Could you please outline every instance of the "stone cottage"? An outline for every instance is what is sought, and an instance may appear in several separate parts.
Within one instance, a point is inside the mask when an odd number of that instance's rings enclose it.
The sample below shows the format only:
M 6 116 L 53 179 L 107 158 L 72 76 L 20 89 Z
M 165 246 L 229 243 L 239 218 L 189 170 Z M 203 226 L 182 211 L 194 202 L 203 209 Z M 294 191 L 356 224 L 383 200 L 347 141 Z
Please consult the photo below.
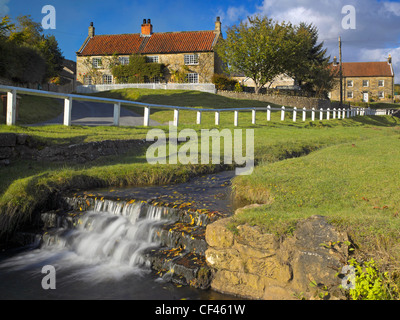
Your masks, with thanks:
M 111 73 L 110 66 L 114 63 L 129 64 L 129 57 L 133 54 L 145 55 L 148 62 L 155 62 L 164 64 L 168 69 L 167 76 L 163 79 L 149 79 L 150 82 L 182 82 L 182 75 L 178 81 L 176 74 L 184 75 L 183 81 L 189 83 L 211 83 L 214 73 L 222 73 L 222 63 L 215 52 L 214 49 L 218 41 L 222 37 L 220 17 L 216 17 L 215 30 L 203 31 L 169 32 L 157 33 L 153 32 L 153 26 L 150 19 L 142 21 L 141 33 L 109 35 L 96 35 L 93 23 L 90 24 L 88 36 L 77 53 L 77 83 L 86 85 L 95 84 L 115 84 L 116 80 Z
M 343 94 L 343 101 L 348 102 L 381 102 L 393 102 L 394 96 L 394 72 L 392 64 L 392 58 L 389 54 L 388 60 L 383 62 L 348 62 L 342 63 L 342 70 L 343 78 L 342 82 Z M 340 66 L 335 56 L 332 66 L 337 79 L 337 83 L 334 89 L 330 94 L 330 100 L 340 101 L 340 81 L 339 72 Z

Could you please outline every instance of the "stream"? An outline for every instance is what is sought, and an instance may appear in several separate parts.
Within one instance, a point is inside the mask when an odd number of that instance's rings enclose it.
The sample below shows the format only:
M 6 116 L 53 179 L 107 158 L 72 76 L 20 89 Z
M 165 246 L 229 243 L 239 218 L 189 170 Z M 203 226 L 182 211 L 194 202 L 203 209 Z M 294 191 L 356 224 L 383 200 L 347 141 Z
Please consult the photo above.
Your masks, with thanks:
M 231 300 L 236 298 L 231 296 L 220 294 L 211 290 L 203 290 L 171 282 L 169 272 L 162 276 L 156 274 L 145 257 L 145 252 L 155 251 L 161 244 L 160 227 L 177 222 L 179 218 L 176 214 L 176 209 L 167 207 L 169 203 L 201 210 L 213 210 L 226 214 L 232 214 L 233 210 L 230 195 L 230 182 L 234 175 L 233 171 L 193 178 L 190 182 L 176 185 L 87 191 L 73 196 L 89 195 L 96 198 L 95 204 L 91 209 L 70 213 L 64 217 L 56 216 L 57 227 L 49 230 L 35 243 L 27 247 L 0 253 L 0 300 L 161 300 Z M 45 266 L 52 266 L 55 271 L 55 289 L 44 289 L 42 282 L 47 273 L 41 269 Z M 199 219 L 194 227 L 204 229 Z M 163 206 L 148 205 L 149 202 L 156 203 L 163 202 Z M 171 270 L 176 266 L 171 264 Z

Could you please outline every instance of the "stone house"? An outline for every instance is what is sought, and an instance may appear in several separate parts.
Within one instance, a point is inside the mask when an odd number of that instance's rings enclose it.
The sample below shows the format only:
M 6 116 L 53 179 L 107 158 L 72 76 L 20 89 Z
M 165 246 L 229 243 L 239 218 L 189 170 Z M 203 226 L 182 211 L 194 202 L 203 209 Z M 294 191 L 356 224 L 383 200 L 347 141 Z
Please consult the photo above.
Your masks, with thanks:
M 354 62 L 342 63 L 342 79 L 343 101 L 346 102 L 393 102 L 394 98 L 394 73 L 391 56 L 389 55 L 388 60 L 383 62 Z M 335 56 L 332 66 L 337 82 L 333 90 L 330 94 L 330 100 L 340 101 L 340 78 L 339 73 L 340 67 Z
M 133 54 L 145 55 L 149 62 L 163 63 L 167 68 L 167 72 L 163 79 L 149 79 L 149 82 L 182 82 L 195 83 L 211 83 L 214 73 L 222 73 L 222 63 L 213 49 L 222 35 L 220 18 L 216 17 L 215 30 L 203 31 L 169 32 L 157 33 L 153 32 L 153 26 L 150 19 L 142 21 L 141 33 L 109 35 L 96 35 L 93 23 L 90 24 L 88 36 L 77 53 L 77 83 L 86 85 L 95 84 L 113 84 L 117 83 L 111 72 L 110 67 L 111 63 L 129 64 L 129 57 Z
M 272 89 L 282 89 L 299 90 L 300 88 L 297 84 L 295 80 L 291 77 L 285 74 L 282 74 L 277 76 L 274 80 L 264 85 L 263 88 Z M 254 80 L 248 77 L 241 73 L 242 74 L 231 74 L 230 77 L 235 80 L 236 80 L 242 85 L 246 87 L 250 87 L 254 88 L 255 86 Z

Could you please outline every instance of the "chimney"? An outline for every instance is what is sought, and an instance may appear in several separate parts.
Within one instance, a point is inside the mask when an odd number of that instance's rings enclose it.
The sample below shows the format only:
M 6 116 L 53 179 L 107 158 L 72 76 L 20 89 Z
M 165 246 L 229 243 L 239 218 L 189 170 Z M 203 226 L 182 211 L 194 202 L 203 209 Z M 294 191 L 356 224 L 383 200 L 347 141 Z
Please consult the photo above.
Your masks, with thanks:
M 90 38 L 93 38 L 95 35 L 95 29 L 93 25 L 93 22 L 91 22 L 89 29 L 89 30 L 88 34 Z
M 389 64 L 392 64 L 392 59 L 391 54 L 389 54 L 388 61 Z
M 216 19 L 215 26 L 215 31 L 213 31 L 217 34 L 221 34 L 221 23 L 219 15 Z
M 333 60 L 333 66 L 337 66 L 338 64 L 336 55 Z
M 153 27 L 150 19 L 144 19 L 141 28 L 141 37 L 148 37 L 152 35 L 153 33 Z

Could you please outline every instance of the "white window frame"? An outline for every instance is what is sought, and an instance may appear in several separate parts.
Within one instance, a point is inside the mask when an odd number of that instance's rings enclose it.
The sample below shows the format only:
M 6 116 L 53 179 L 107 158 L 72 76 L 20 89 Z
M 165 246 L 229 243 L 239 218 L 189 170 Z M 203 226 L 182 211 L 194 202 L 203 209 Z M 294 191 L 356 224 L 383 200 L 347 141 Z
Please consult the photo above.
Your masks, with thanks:
M 119 63 L 122 65 L 128 65 L 130 61 L 129 58 L 130 57 L 119 57 Z
M 187 65 L 198 65 L 199 63 L 199 55 L 197 54 L 185 54 L 184 57 L 184 64 Z
M 378 80 L 378 87 L 385 87 L 385 80 Z M 382 86 L 381 84 L 382 82 Z
M 83 78 L 83 84 L 86 85 L 90 85 L 94 84 L 92 82 L 92 77 L 89 75 L 84 75 Z
M 384 91 L 379 91 L 378 94 L 378 98 L 380 99 L 384 99 L 385 98 L 385 94 Z
M 159 56 L 146 56 L 146 62 L 149 63 L 159 63 Z
M 352 80 L 348 80 L 347 83 L 347 87 L 354 87 L 354 81 Z
M 113 84 L 113 76 L 108 74 L 103 74 L 102 77 L 102 84 Z
M 97 69 L 101 69 L 102 67 L 102 59 L 100 58 L 93 58 L 92 61 L 93 68 Z
M 349 99 L 353 99 L 354 97 L 353 91 L 348 91 L 347 94 L 347 98 Z
M 197 73 L 188 73 L 187 76 L 187 82 L 190 83 L 199 83 L 199 74 Z
M 363 87 L 369 87 L 369 80 L 363 80 Z M 366 86 L 365 84 L 366 81 Z

